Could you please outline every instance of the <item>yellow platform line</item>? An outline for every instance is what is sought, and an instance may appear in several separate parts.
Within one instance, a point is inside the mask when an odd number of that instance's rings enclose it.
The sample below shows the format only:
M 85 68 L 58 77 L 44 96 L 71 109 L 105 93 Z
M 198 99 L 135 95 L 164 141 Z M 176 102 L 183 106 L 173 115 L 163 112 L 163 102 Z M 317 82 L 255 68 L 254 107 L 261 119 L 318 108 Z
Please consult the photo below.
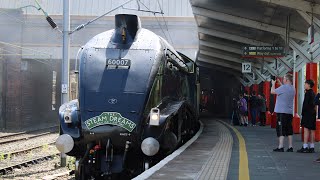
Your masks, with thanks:
M 245 141 L 243 137 L 239 131 L 237 129 L 222 121 L 219 122 L 221 122 L 225 125 L 232 129 L 235 133 L 237 136 L 239 144 L 239 180 L 250 180 L 249 171 L 248 160 L 248 156 L 247 154 Z

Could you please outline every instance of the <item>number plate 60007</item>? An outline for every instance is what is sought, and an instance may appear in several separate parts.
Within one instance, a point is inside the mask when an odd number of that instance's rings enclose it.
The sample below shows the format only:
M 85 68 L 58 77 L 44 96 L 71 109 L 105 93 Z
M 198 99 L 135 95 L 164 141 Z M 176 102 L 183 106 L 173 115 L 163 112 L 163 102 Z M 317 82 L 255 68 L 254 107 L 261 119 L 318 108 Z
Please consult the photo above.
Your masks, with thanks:
M 109 66 L 109 65 L 114 66 L 131 66 L 131 60 L 125 59 L 107 59 L 106 65 Z

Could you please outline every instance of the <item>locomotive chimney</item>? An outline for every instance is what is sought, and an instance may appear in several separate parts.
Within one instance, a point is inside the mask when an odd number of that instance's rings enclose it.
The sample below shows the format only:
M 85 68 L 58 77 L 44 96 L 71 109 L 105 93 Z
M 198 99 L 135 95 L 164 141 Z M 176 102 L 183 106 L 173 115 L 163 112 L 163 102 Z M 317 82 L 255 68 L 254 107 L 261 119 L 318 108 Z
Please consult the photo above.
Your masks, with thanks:
M 133 42 L 138 31 L 141 27 L 141 25 L 139 17 L 135 15 L 125 14 L 118 14 L 116 15 L 115 16 L 115 31 L 113 35 L 112 40 L 114 43 L 125 44 L 130 44 Z

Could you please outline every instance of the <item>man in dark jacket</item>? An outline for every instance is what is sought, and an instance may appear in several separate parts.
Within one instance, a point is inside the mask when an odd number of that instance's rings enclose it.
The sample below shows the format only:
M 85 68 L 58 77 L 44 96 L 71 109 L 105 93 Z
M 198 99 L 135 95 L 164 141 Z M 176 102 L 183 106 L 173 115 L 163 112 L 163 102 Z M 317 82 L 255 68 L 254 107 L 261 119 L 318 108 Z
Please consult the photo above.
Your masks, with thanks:
M 258 111 L 258 99 L 256 95 L 256 93 L 257 92 L 253 91 L 251 96 L 249 100 L 250 105 L 250 109 L 251 115 L 252 126 L 256 126 L 256 120 L 257 116 L 259 117 L 258 113 L 257 115 Z
M 259 97 L 258 101 L 259 103 L 260 121 L 260 126 L 265 126 L 266 120 L 266 102 L 265 95 L 263 94 L 259 94 L 258 98 Z
M 296 152 L 303 153 L 314 153 L 314 141 L 315 137 L 316 121 L 316 110 L 314 101 L 315 99 L 315 95 L 312 88 L 314 85 L 314 81 L 312 80 L 306 80 L 305 83 L 305 94 L 302 109 L 302 116 L 301 125 L 304 129 L 304 142 L 303 147 L 299 150 Z M 311 142 L 309 148 L 308 145 L 308 140 L 310 137 Z
M 316 96 L 314 100 L 316 106 L 317 105 L 318 106 L 318 110 L 317 119 L 320 119 L 320 91 L 319 91 Z
M 319 90 L 314 100 L 316 106 L 317 104 L 318 107 L 318 119 L 320 119 L 320 92 Z M 319 158 L 314 161 L 320 163 L 320 158 Z
M 232 110 L 233 108 L 232 113 L 232 119 L 231 124 L 234 125 L 239 125 L 239 120 L 238 111 L 239 107 L 238 106 L 238 102 L 236 98 L 233 98 L 232 101 Z

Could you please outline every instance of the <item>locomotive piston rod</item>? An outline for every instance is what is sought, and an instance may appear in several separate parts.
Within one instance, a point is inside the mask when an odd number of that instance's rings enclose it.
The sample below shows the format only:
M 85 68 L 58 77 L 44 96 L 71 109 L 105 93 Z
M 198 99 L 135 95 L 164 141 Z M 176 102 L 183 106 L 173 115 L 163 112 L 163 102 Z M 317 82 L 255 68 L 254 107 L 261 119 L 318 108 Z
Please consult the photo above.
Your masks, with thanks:
M 127 154 L 130 148 L 131 142 L 130 141 L 126 141 L 125 149 L 123 157 L 123 167 L 125 170 L 126 164 Z
M 106 145 L 106 155 L 107 169 L 106 174 L 103 175 L 110 175 L 112 174 L 111 169 L 111 167 L 113 159 L 113 146 L 110 138 L 109 138 Z

